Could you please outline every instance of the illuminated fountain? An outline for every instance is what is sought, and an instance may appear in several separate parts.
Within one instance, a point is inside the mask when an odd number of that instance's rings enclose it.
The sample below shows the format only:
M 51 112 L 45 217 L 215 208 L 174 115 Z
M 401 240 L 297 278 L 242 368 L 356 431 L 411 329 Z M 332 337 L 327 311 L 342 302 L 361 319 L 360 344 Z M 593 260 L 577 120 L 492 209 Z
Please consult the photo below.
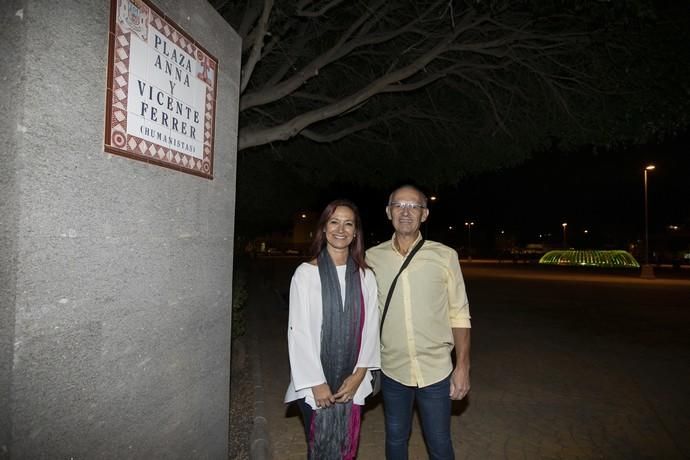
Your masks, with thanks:
M 548 252 L 540 259 L 539 263 L 546 265 L 575 266 L 603 267 L 608 268 L 639 268 L 640 266 L 636 260 L 629 252 L 622 250 L 553 250 Z

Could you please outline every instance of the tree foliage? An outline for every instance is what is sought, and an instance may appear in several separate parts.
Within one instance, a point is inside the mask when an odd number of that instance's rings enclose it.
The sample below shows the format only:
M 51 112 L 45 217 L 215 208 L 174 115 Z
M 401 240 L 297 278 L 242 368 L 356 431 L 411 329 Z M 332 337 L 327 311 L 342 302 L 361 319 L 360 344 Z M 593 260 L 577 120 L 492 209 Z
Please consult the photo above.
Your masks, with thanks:
M 585 144 L 610 145 L 620 139 L 640 139 L 688 124 L 688 15 L 685 1 L 611 0 L 215 0 L 215 6 L 243 38 L 239 144 L 241 165 L 255 163 L 289 168 L 292 175 L 310 182 L 353 180 L 381 183 L 413 176 L 427 183 L 454 183 L 467 172 L 518 162 L 556 139 L 561 148 Z M 256 184 L 251 171 L 244 169 L 246 183 Z
M 646 23 L 655 20 L 653 5 L 638 1 L 530 1 L 374 0 L 369 1 L 335 0 L 249 0 L 245 2 L 219 2 L 218 9 L 234 24 L 245 42 L 241 87 L 241 113 L 240 150 L 301 136 L 316 142 L 332 142 L 363 131 L 371 139 L 384 140 L 400 126 L 416 125 L 421 120 L 436 128 L 434 137 L 450 132 L 454 142 L 459 131 L 488 136 L 516 136 L 526 125 L 545 127 L 542 121 L 570 119 L 570 125 L 588 129 L 587 112 L 604 104 L 604 95 L 625 94 L 620 84 L 623 70 L 633 64 L 642 42 L 632 40 Z

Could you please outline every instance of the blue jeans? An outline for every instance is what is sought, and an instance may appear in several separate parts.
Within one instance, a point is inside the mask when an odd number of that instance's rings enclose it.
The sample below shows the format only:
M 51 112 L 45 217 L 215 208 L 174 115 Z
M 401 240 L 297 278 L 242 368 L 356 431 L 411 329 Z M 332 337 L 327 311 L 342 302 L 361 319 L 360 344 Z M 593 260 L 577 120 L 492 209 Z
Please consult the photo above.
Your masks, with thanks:
M 313 410 L 311 406 L 305 401 L 305 397 L 296 401 L 302 415 L 304 424 L 305 437 L 308 445 L 309 444 L 312 416 L 313 418 Z
M 406 386 L 399 383 L 389 378 L 382 373 L 382 384 L 381 389 L 383 397 L 385 418 L 386 442 L 386 459 L 391 460 L 408 460 L 408 444 L 411 428 L 414 404 L 416 400 L 429 457 L 433 460 L 454 460 L 454 453 L 450 433 L 451 400 L 449 395 L 450 391 L 450 376 L 437 383 L 423 388 Z

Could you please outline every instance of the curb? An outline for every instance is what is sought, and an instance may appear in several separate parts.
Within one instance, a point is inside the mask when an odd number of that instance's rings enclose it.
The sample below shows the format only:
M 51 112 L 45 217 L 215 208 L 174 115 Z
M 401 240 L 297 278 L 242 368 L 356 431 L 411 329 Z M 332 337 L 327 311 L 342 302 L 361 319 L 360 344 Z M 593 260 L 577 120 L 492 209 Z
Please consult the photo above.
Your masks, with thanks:
M 254 383 L 254 399 L 253 426 L 250 438 L 249 458 L 252 460 L 269 460 L 273 458 L 272 453 L 272 448 L 268 432 L 267 420 L 264 414 L 264 405 L 265 397 L 263 385 L 260 354 L 257 334 L 254 334 L 251 340 L 251 346 L 250 351 L 252 366 L 252 375 Z M 252 308 L 251 320 L 255 325 L 257 320 L 257 308 Z

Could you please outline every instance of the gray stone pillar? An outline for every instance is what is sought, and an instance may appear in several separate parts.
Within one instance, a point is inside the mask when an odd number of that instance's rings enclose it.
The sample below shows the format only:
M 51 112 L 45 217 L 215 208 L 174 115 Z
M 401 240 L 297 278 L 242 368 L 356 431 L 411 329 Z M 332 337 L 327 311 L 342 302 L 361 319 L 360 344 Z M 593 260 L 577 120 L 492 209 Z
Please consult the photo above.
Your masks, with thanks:
M 0 309 L 0 458 L 227 458 L 232 263 L 240 45 L 240 39 L 205 0 L 155 0 L 155 4 L 219 60 L 213 181 L 103 152 L 110 1 L 7 0 L 0 3 L 0 45 L 2 49 L 0 110 Z

